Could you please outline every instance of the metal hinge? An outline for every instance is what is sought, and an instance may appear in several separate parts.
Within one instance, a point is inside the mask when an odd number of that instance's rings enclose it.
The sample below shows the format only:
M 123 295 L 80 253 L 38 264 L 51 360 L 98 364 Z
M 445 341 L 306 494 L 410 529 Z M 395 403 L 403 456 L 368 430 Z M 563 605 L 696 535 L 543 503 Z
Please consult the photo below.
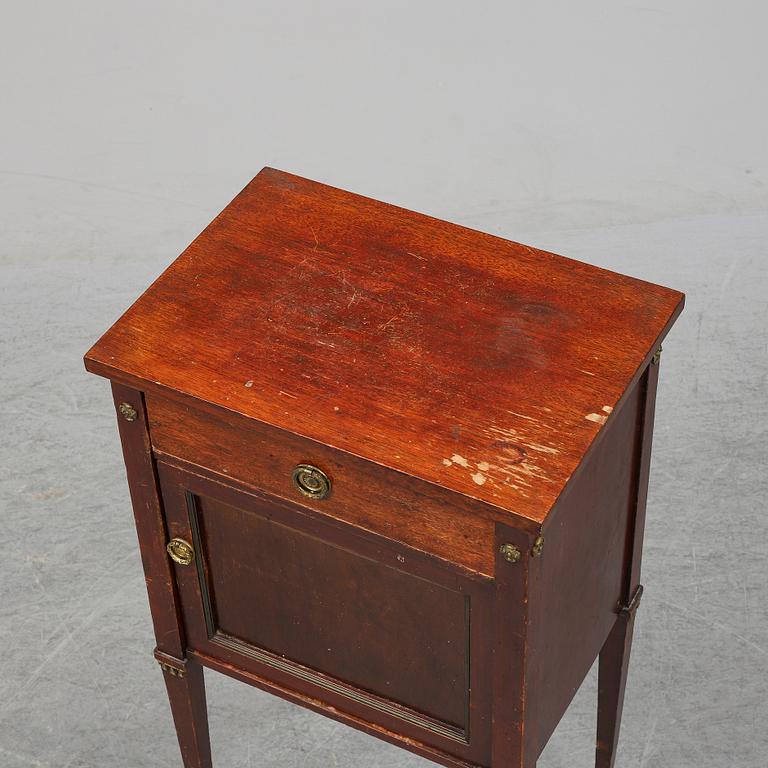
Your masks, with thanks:
M 644 589 L 642 585 L 638 585 L 631 598 L 627 604 L 619 607 L 619 616 L 632 617 L 636 611 L 642 597 Z

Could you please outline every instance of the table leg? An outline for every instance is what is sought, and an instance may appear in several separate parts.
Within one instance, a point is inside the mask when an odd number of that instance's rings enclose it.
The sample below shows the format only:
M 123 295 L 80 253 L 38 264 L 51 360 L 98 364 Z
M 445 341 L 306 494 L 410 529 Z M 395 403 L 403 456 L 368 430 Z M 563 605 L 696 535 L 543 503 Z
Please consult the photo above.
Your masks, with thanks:
M 613 768 L 616 756 L 630 655 L 634 627 L 635 611 L 627 611 L 620 614 L 600 653 L 599 661 L 597 737 L 596 752 L 596 768 Z
M 193 660 L 179 661 L 155 652 L 163 672 L 183 762 L 184 768 L 212 768 L 204 678 L 202 665 Z

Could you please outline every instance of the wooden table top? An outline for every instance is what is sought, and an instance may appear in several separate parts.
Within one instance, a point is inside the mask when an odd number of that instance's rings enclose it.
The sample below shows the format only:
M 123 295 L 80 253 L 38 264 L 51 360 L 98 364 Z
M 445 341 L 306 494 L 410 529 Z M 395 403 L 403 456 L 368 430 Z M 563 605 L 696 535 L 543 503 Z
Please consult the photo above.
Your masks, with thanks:
M 140 389 L 200 399 L 210 408 L 225 409 L 260 420 L 541 522 L 602 428 L 683 307 L 682 293 L 323 185 L 266 167 L 86 354 L 87 369 Z

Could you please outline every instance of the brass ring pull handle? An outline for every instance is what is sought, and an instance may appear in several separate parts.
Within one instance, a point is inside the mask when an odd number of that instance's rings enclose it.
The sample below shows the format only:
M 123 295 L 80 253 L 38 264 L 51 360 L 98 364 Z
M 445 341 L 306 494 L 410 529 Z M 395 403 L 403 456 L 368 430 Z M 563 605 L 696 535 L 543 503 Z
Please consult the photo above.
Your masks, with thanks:
M 331 489 L 331 482 L 328 476 L 321 470 L 313 465 L 305 464 L 300 464 L 293 470 L 292 477 L 293 483 L 302 494 L 310 498 L 317 500 L 326 498 L 329 494 Z
M 187 542 L 180 538 L 173 538 L 167 545 L 166 549 L 173 561 L 180 565 L 185 566 L 189 565 L 193 562 L 195 554 L 192 546 Z

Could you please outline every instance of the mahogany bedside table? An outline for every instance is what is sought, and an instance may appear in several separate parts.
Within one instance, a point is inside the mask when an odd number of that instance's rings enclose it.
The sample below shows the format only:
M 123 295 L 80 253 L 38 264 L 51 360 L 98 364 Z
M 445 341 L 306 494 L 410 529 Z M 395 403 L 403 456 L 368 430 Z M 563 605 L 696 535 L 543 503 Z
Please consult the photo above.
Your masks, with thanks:
M 211 767 L 202 667 L 214 669 L 451 767 L 532 768 L 590 667 L 599 654 L 597 767 L 614 763 L 635 612 L 642 590 L 639 577 L 660 343 L 684 305 L 680 293 L 266 168 L 260 173 L 86 354 L 86 368 L 111 379 L 160 661 L 186 768 Z

